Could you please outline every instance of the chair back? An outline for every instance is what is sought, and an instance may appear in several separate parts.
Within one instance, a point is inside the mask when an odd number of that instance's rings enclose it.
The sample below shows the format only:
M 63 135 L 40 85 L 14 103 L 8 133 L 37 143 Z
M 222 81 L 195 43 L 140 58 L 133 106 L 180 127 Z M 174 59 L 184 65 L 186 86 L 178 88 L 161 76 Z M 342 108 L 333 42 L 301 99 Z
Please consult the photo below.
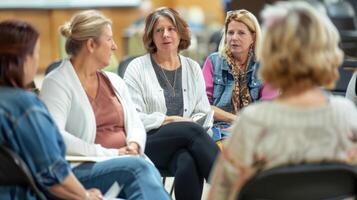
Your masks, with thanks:
M 42 200 L 46 199 L 44 195 L 38 188 L 34 179 L 33 178 L 31 173 L 26 164 L 22 159 L 21 157 L 11 150 L 3 145 L 1 145 L 0 148 L 0 186 L 19 185 L 23 186 L 27 186 L 31 188 L 38 198 L 38 199 Z
M 57 60 L 48 65 L 45 71 L 45 75 L 49 74 L 50 72 L 59 67 L 62 62 L 62 60 Z
M 120 77 L 123 78 L 124 78 L 125 70 L 126 72 L 127 67 L 132 60 L 138 56 L 130 56 L 132 57 L 128 57 L 124 59 L 119 63 L 118 70 L 117 72 Z
M 328 16 L 339 31 L 341 39 L 341 45 L 340 45 L 344 52 L 346 56 L 357 58 L 357 17 L 354 9 L 350 2 L 343 0 L 335 0 L 333 1 L 329 0 L 325 0 L 324 3 Z
M 345 96 L 348 85 L 351 78 L 353 74 L 353 70 L 349 70 L 343 67 L 339 67 L 338 72 L 339 70 L 339 79 L 337 80 L 335 88 L 332 90 L 331 91 L 334 95 Z
M 294 200 L 302 199 L 306 200 L 319 199 L 319 200 L 326 199 L 342 199 L 356 196 L 357 186 L 357 169 L 353 166 L 341 163 L 325 163 L 315 164 L 304 164 L 279 167 L 264 171 L 251 178 L 242 188 L 237 199 L 242 200 L 264 199 L 265 200 L 281 200 L 285 199 Z
M 357 25 L 355 12 L 353 6 L 347 1 L 341 0 L 337 0 L 339 1 L 329 2 L 325 2 L 327 13 L 333 23 L 334 23 L 338 30 L 357 30 Z

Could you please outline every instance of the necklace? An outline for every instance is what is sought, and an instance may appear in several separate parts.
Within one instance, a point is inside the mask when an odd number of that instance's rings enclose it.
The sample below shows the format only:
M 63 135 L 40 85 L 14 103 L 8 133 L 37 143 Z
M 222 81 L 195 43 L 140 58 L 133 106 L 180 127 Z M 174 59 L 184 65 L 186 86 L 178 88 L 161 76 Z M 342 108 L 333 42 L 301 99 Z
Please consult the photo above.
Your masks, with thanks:
M 176 80 L 176 76 L 177 72 L 176 74 L 178 68 L 175 69 L 174 76 L 174 80 L 172 84 L 171 83 L 166 75 L 166 74 L 161 66 L 158 67 L 161 69 L 162 74 L 163 74 L 166 81 L 172 90 L 174 98 L 175 96 L 175 88 Z

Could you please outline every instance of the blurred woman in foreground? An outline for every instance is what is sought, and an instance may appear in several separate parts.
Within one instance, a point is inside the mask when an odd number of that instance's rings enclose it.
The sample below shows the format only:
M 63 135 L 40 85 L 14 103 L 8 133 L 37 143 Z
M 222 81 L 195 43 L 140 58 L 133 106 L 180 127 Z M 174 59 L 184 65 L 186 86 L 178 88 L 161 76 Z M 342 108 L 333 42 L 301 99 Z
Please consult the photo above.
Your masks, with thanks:
M 77 179 L 71 171 L 70 167 L 65 159 L 65 145 L 59 132 L 47 109 L 34 93 L 27 91 L 27 87 L 33 80 L 36 74 L 38 68 L 40 43 L 38 31 L 28 23 L 20 21 L 4 21 L 0 23 L 0 133 L 0 145 L 4 145 L 14 151 L 24 160 L 40 189 L 45 193 L 48 198 L 58 197 L 62 199 L 76 199 L 80 200 L 87 199 L 102 199 L 102 193 L 97 189 L 86 190 Z M 9 199 L 36 199 L 36 198 L 29 187 L 11 186 L 0 186 L 0 199 L 4 200 Z
M 357 133 L 357 111 L 354 105 L 347 99 L 326 93 L 321 87 L 332 87 L 338 78 L 338 68 L 342 61 L 343 53 L 338 46 L 339 38 L 338 32 L 327 17 L 319 13 L 305 2 L 293 2 L 279 2 L 272 6 L 265 8 L 262 14 L 264 22 L 262 43 L 258 47 L 258 56 L 261 62 L 261 73 L 262 79 L 281 91 L 281 95 L 275 100 L 268 102 L 260 102 L 249 106 L 241 112 L 234 124 L 232 137 L 227 140 L 226 146 L 216 164 L 212 179 L 212 184 L 209 199 L 213 200 L 229 200 L 234 199 L 245 181 L 258 170 L 286 164 L 296 164 L 304 162 L 339 161 L 348 161 L 348 152 L 353 145 L 350 139 L 351 135 Z

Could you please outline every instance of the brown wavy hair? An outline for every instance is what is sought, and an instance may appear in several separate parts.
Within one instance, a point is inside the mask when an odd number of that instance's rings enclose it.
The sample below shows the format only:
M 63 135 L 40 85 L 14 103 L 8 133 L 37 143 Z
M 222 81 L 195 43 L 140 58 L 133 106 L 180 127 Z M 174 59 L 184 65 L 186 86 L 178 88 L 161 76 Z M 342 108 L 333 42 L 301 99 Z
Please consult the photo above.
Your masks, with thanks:
M 154 53 L 158 50 L 153 40 L 153 29 L 156 22 L 158 18 L 162 16 L 166 17 L 170 19 L 177 29 L 180 40 L 178 48 L 178 51 L 184 50 L 188 48 L 190 46 L 191 42 L 191 37 L 187 22 L 180 16 L 178 12 L 171 8 L 166 7 L 162 7 L 157 9 L 148 15 L 145 20 L 145 29 L 143 37 L 143 42 L 144 46 L 148 53 Z

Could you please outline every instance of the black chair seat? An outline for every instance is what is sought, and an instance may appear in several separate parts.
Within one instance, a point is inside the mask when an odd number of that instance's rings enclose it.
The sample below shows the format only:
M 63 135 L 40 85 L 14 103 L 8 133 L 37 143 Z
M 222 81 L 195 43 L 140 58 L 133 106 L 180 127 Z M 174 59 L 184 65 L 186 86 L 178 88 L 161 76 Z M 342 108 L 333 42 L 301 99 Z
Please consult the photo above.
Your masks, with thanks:
M 0 148 L 0 186 L 13 186 L 17 185 L 22 186 L 26 186 L 32 189 L 33 191 L 40 200 L 44 200 L 46 199 L 44 195 L 38 188 L 35 181 L 32 176 L 32 175 L 26 164 L 21 157 L 11 150 L 3 145 L 1 145 Z
M 251 178 L 242 188 L 240 194 L 239 192 L 238 200 L 251 200 L 255 199 L 274 200 L 284 200 L 288 199 L 291 200 L 305 199 L 303 200 L 342 199 L 349 197 L 355 197 L 357 190 L 357 170 L 355 166 L 353 166 L 341 163 L 322 163 L 320 164 L 303 164 L 291 166 L 287 166 L 279 167 L 264 171 Z

